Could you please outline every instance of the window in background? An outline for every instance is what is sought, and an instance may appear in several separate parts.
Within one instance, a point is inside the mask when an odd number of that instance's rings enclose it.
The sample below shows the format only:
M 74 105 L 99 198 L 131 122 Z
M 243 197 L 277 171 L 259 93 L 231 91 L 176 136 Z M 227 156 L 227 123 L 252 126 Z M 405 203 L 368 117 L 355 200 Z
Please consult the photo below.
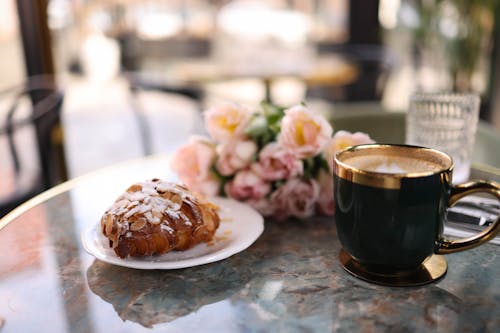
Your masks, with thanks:
M 23 60 L 22 45 L 19 32 L 15 0 L 2 0 L 0 3 L 0 50 L 2 50 L 0 57 L 0 80 L 0 90 L 6 89 L 22 82 L 24 77 L 24 65 Z
M 463 0 L 440 0 L 430 1 L 408 0 L 380 0 L 379 19 L 384 32 L 384 43 L 396 52 L 400 60 L 400 65 L 390 78 L 384 99 L 386 106 L 397 109 L 406 109 L 409 95 L 413 90 L 430 91 L 474 91 L 482 95 L 482 104 L 481 114 L 483 119 L 490 119 L 490 100 L 491 64 L 493 45 L 493 31 L 496 24 L 494 14 L 500 9 L 498 1 L 492 0 L 467 1 Z
M 349 16 L 349 0 L 322 0 L 316 1 L 316 5 L 314 9 L 314 33 L 313 37 L 316 42 L 321 43 L 341 43 L 346 42 L 349 36 L 349 24 L 348 20 Z

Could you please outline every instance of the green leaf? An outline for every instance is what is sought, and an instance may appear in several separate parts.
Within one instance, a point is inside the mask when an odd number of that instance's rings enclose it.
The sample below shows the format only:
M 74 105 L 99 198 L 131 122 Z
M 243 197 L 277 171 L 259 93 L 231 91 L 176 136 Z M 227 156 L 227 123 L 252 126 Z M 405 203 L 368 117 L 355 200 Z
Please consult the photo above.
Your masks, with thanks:
M 260 103 L 260 104 L 263 111 L 266 116 L 266 117 L 271 115 L 278 114 L 283 114 L 286 108 L 281 106 L 264 101 Z
M 328 163 L 321 154 L 316 155 L 316 156 L 306 159 L 303 160 L 303 166 L 304 172 L 303 177 L 304 179 L 317 178 L 319 173 L 321 169 L 328 172 Z
M 312 173 L 313 161 L 310 157 L 309 159 L 305 159 L 301 162 L 303 162 L 303 178 L 305 179 L 309 179 L 312 177 Z
M 268 102 L 262 102 L 261 105 L 264 114 L 267 120 L 270 125 L 273 125 L 280 122 L 284 115 L 284 113 L 285 107 L 280 106 L 272 104 Z
M 320 154 L 316 156 L 315 159 L 318 166 L 318 172 L 322 169 L 325 171 L 329 172 L 329 167 L 328 162 L 324 157 L 322 154 Z
M 268 129 L 268 123 L 266 117 L 260 114 L 254 114 L 251 119 L 248 127 L 246 128 L 245 133 L 253 138 L 257 138 L 259 136 L 263 135 Z
M 210 171 L 212 174 L 213 175 L 217 178 L 223 183 L 224 183 L 232 179 L 234 177 L 232 176 L 225 176 L 219 173 L 214 164 L 211 168 Z
M 281 120 L 283 111 L 279 109 L 274 109 L 274 106 L 267 104 L 270 109 L 269 114 L 268 112 L 269 117 L 264 113 L 255 113 L 252 117 L 248 126 L 245 131 L 246 134 L 249 135 L 252 140 L 258 144 L 259 149 L 263 147 L 267 144 L 271 142 L 276 140 L 277 135 L 280 131 L 280 125 L 279 121 Z
M 276 135 L 280 133 L 281 129 L 281 123 L 279 122 L 274 122 L 276 123 L 269 124 L 269 129 Z

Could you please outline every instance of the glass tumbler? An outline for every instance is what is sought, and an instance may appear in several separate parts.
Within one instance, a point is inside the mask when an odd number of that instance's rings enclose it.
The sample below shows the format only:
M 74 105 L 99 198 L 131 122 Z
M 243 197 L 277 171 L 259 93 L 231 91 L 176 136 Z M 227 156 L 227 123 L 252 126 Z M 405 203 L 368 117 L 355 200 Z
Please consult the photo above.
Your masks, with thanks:
M 474 94 L 438 93 L 414 93 L 410 98 L 410 104 L 406 124 L 406 144 L 424 146 L 442 151 L 450 155 L 454 162 L 453 183 L 460 183 L 468 180 L 470 173 L 471 155 L 474 144 L 479 114 L 480 97 Z

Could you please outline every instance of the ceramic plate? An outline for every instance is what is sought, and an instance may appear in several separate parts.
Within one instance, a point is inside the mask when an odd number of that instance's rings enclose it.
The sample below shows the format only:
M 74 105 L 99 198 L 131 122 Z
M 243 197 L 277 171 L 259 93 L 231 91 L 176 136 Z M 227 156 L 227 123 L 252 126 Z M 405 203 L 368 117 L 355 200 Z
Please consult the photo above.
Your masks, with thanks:
M 81 237 L 83 245 L 86 251 L 100 260 L 111 264 L 138 269 L 177 269 L 200 265 L 218 261 L 245 250 L 260 236 L 264 229 L 263 217 L 255 210 L 246 204 L 225 198 L 214 198 L 210 200 L 221 207 L 219 214 L 221 218 L 221 223 L 212 241 L 208 243 L 202 243 L 186 251 L 173 251 L 162 255 L 123 259 L 119 258 L 109 246 L 108 239 L 101 233 L 99 224 L 90 226 L 83 231 Z

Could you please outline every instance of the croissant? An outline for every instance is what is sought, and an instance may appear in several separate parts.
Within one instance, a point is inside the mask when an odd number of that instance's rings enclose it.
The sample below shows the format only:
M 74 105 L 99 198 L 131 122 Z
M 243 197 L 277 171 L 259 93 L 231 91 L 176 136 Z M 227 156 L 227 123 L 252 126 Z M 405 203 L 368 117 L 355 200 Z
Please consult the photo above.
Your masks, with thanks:
M 144 256 L 167 253 L 172 250 L 186 250 L 202 242 L 207 242 L 212 239 L 219 225 L 218 207 L 197 194 L 191 192 L 183 186 L 170 182 L 154 179 L 134 184 L 127 189 L 104 214 L 101 219 L 101 231 L 109 240 L 109 245 L 119 257 L 124 258 L 131 256 Z

